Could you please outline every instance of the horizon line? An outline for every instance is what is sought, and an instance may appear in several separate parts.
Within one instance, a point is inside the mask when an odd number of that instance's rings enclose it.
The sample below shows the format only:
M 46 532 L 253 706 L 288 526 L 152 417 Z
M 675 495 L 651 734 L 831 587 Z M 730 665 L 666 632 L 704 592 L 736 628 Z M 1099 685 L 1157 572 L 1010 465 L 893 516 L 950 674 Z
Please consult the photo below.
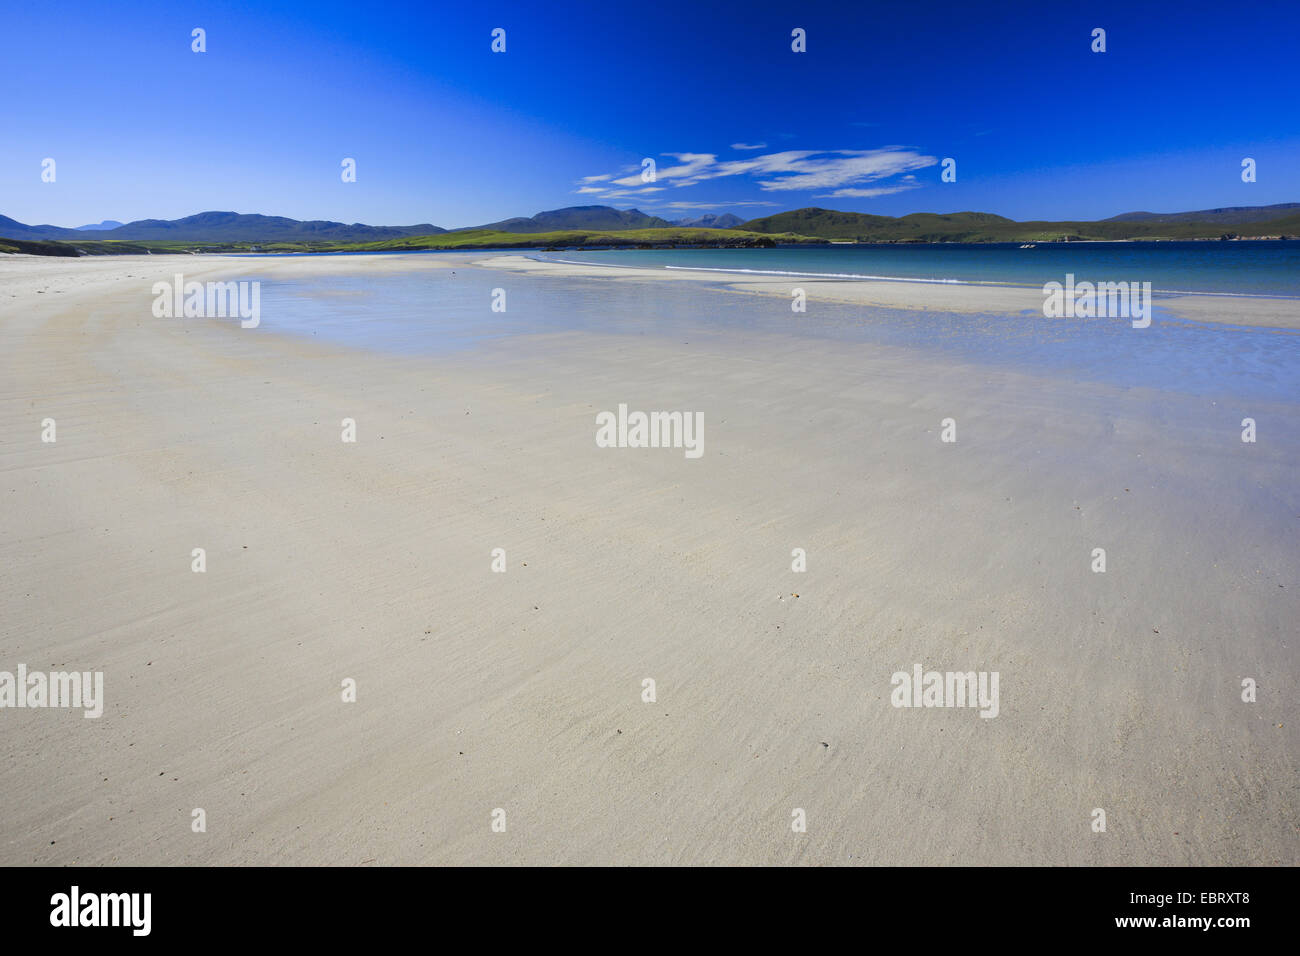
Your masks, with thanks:
M 792 212 L 815 209 L 851 215 L 872 216 L 896 220 L 916 215 L 952 216 L 966 213 L 997 216 L 1015 223 L 1049 222 L 1101 222 L 1121 216 L 1141 213 L 1154 216 L 1185 215 L 1194 212 L 1215 212 L 1295 206 L 1300 206 L 1298 201 L 1251 205 L 1217 206 L 1202 209 L 1159 212 L 1148 210 L 1133 210 L 1091 219 L 1060 219 L 1044 218 L 1018 219 L 981 209 L 963 209 L 946 212 L 915 211 L 899 215 L 848 211 L 826 206 L 799 206 L 747 218 L 737 217 L 744 223 Z M 209 214 L 226 214 L 238 216 L 257 216 L 300 222 L 321 222 L 352 226 L 367 226 L 373 228 L 404 228 L 424 224 L 450 232 L 485 228 L 496 223 L 443 227 L 427 219 L 422 223 L 396 224 L 379 224 L 323 218 L 298 219 L 292 216 L 261 212 L 242 212 L 226 209 L 205 209 L 173 219 L 146 217 L 128 220 L 105 219 L 79 226 L 62 226 L 51 222 L 37 223 L 23 222 L 0 213 L 2 217 L 29 228 L 47 226 L 75 231 L 87 231 L 85 227 L 110 222 L 119 222 L 120 226 L 101 231 L 108 231 L 142 222 L 174 222 Z M 548 213 L 577 209 L 609 209 L 620 212 L 635 212 L 673 223 L 658 213 L 647 212 L 636 206 L 621 207 L 605 204 L 584 204 L 543 209 L 531 216 L 511 216 L 495 222 L 503 222 L 513 219 L 528 219 Z M 682 216 L 681 219 L 698 219 L 708 215 L 720 216 L 735 213 L 701 212 L 693 216 Z

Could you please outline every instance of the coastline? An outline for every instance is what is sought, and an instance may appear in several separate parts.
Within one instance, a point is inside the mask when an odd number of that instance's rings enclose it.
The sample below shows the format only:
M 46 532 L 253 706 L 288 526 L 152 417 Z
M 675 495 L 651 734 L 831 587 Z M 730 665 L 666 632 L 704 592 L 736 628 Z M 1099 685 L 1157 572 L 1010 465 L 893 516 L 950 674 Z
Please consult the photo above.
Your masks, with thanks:
M 825 301 L 859 306 L 966 314 L 976 313 L 1041 314 L 1044 294 L 1037 288 L 1009 285 L 989 285 L 894 278 L 880 280 L 752 275 L 743 277 L 717 271 L 546 261 L 515 252 L 458 252 L 425 253 L 377 253 L 358 256 L 322 253 L 292 256 L 220 255 L 90 257 L 71 259 L 24 255 L 0 256 L 0 264 L 13 263 L 0 276 L 94 276 L 121 272 L 125 267 L 147 265 L 163 279 L 180 270 L 201 281 L 237 278 L 301 278 L 350 272 L 373 274 L 473 267 L 565 279 L 591 279 L 612 281 L 705 282 L 737 292 L 789 298 L 796 285 Z M 1300 329 L 1300 299 L 1202 292 L 1158 293 L 1154 304 L 1176 320 L 1290 331 Z M 365 260 L 352 268 L 345 263 Z
M 548 262 L 520 255 L 471 256 L 474 265 L 534 275 L 570 278 L 640 281 L 701 281 L 724 284 L 733 291 L 790 298 L 793 287 L 804 287 L 810 297 L 857 306 L 964 313 L 1042 314 L 1043 295 L 1040 289 L 1008 285 L 1002 286 L 901 279 L 877 280 L 822 279 L 813 277 L 752 276 L 743 278 L 719 272 L 675 267 L 671 270 L 615 265 Z M 1191 321 L 1290 330 L 1300 329 L 1300 299 L 1193 293 L 1164 293 L 1155 298 L 1156 306 L 1177 318 Z
M 717 276 L 635 269 L 613 276 L 469 253 L 407 256 L 0 261 L 0 340 L 14 373 L 0 387 L 0 462 L 7 500 L 0 665 L 77 666 L 105 672 L 105 715 L 6 711 L 9 772 L 0 783 L 0 862 L 19 864 L 668 863 L 1158 865 L 1290 863 L 1300 848 L 1294 780 L 1297 730 L 1287 718 L 1300 573 L 1293 537 L 1299 424 L 1294 403 L 1252 406 L 1268 437 L 1252 447 L 1235 440 L 1242 411 L 1189 397 L 979 368 L 901 348 L 753 336 L 697 341 L 566 332 L 496 342 L 455 358 L 387 356 L 210 320 L 155 320 L 148 307 L 154 279 L 303 278 L 467 268 L 505 269 L 545 281 L 718 281 Z M 706 454 L 596 448 L 593 415 L 622 403 L 704 413 Z M 1002 673 L 1001 714 L 891 708 L 890 675 L 914 665 Z M 814 282 L 815 295 L 895 308 L 1017 312 L 1041 309 L 1042 297 L 945 286 Z M 789 281 L 726 283 L 737 292 L 789 296 Z M 1238 698 L 1243 675 L 1267 689 L 1253 707 Z M 792 840 L 790 808 L 807 809 L 809 833 Z M 940 420 L 956 415 L 960 441 L 940 444 Z M 1110 572 L 1089 572 L 1089 552 L 1104 544 Z M 340 418 L 358 421 L 358 443 L 339 442 Z M 1089 831 L 1092 808 L 1108 810 L 1109 833 Z M 58 443 L 38 441 L 44 417 L 58 419 Z M 790 571 L 791 548 L 808 549 L 808 572 Z M 209 833 L 190 832 L 193 807 L 208 811 Z M 508 573 L 490 571 L 492 548 L 507 549 Z M 190 572 L 193 547 L 207 548 L 206 574 Z M 506 835 L 488 829 L 495 807 L 510 815 Z M 357 704 L 340 702 L 342 679 L 357 680 Z M 642 703 L 643 678 L 657 680 L 658 701 Z

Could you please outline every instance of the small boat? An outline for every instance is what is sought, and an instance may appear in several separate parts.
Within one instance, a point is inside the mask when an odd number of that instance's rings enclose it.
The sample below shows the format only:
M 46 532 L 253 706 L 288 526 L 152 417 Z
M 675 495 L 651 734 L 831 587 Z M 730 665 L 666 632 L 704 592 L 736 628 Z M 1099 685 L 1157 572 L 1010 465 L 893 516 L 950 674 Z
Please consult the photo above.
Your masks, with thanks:
M 1027 243 L 1029 244 L 1024 244 L 1020 245 L 1019 249 L 1029 249 L 1036 248 L 1036 244 L 1032 243 Z

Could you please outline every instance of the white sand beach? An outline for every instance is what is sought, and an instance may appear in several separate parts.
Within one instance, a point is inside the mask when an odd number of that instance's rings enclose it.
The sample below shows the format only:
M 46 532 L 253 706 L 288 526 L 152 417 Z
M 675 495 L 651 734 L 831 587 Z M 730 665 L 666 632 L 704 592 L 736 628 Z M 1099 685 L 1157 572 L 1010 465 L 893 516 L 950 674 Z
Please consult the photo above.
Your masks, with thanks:
M 517 256 L 469 254 L 256 259 L 212 256 L 57 259 L 0 256 L 0 497 L 0 669 L 103 671 L 104 716 L 54 709 L 0 709 L 0 864 L 305 864 L 1292 864 L 1300 851 L 1296 623 L 1300 618 L 1300 411 L 1295 403 L 1240 403 L 964 364 L 937 352 L 770 334 L 693 338 L 573 332 L 506 337 L 453 356 L 394 356 L 217 320 L 154 318 L 153 281 L 302 278 L 492 269 L 502 283 L 695 282 L 706 274 L 548 265 Z M 819 296 L 869 306 L 1017 313 L 1042 307 L 1034 290 L 816 281 Z M 618 407 L 702 412 L 705 451 L 596 447 L 595 414 Z M 891 706 L 891 674 L 924 669 L 1000 673 L 999 713 Z M 1186 298 L 1158 303 L 1188 320 L 1267 326 L 1243 336 L 1300 328 L 1293 302 Z M 789 295 L 790 281 L 726 280 L 740 293 Z M 1244 416 L 1260 423 L 1257 443 L 1239 440 Z M 957 442 L 940 442 L 941 420 L 955 418 Z M 357 442 L 340 441 L 341 419 L 356 420 Z M 191 571 L 192 549 L 206 549 L 206 573 Z M 792 549 L 806 550 L 807 572 L 791 571 Z M 1106 549 L 1107 572 L 1091 571 L 1094 548 Z M 507 572 L 492 572 L 493 548 L 506 550 Z M 41 442 L 44 419 L 57 421 L 57 442 Z M 1257 702 L 1242 702 L 1245 678 L 1258 682 Z

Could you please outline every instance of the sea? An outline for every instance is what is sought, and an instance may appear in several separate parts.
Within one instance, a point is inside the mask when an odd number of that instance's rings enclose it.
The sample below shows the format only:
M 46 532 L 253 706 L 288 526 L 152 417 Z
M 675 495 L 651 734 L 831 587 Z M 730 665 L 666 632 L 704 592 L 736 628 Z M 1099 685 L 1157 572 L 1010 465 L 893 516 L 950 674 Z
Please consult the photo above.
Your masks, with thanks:
M 540 257 L 592 263 L 671 269 L 716 269 L 720 272 L 861 279 L 1004 285 L 1038 287 L 1073 272 L 1077 281 L 1151 281 L 1154 292 L 1187 292 L 1290 297 L 1300 299 L 1300 240 L 1238 240 L 1232 241 L 1086 242 L 1011 243 L 847 244 L 778 247 L 771 249 L 686 249 L 547 252 Z
M 561 332 L 670 337 L 679 341 L 760 339 L 778 348 L 782 337 L 815 338 L 912 348 L 957 361 L 1032 373 L 1214 397 L 1300 402 L 1300 332 L 1220 323 L 1189 321 L 1170 312 L 1161 302 L 1174 294 L 1262 297 L 1300 306 L 1300 241 L 1230 241 L 1226 242 L 1054 243 L 1023 250 L 1016 245 L 834 246 L 765 249 L 595 250 L 510 251 L 542 259 L 648 268 L 718 269 L 716 282 L 607 281 L 539 276 L 472 267 L 372 275 L 359 262 L 356 274 L 299 280 L 262 280 L 262 329 L 399 354 L 451 354 L 496 343 L 527 343 L 530 336 Z M 809 300 L 806 313 L 793 314 L 785 297 L 738 294 L 725 287 L 748 273 L 1036 287 L 1074 275 L 1077 281 L 1152 282 L 1155 315 L 1150 328 L 1134 330 L 1127 319 L 1045 319 L 1040 308 L 1015 315 L 866 307 Z M 504 312 L 491 309 L 497 289 L 504 290 Z

